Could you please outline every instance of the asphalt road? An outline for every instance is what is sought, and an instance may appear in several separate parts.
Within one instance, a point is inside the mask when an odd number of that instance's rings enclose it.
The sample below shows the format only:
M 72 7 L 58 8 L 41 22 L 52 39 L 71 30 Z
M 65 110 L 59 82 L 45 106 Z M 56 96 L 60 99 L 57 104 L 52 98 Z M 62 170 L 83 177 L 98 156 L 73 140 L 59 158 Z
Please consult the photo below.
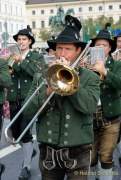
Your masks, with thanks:
M 23 155 L 21 147 L 19 145 L 15 146 L 8 144 L 5 139 L 4 134 L 5 133 L 2 133 L 2 135 L 0 147 L 0 161 L 5 164 L 6 168 L 5 171 L 2 176 L 1 180 L 18 180 L 18 177 L 20 172 L 23 159 Z M 35 149 L 36 149 L 38 153 L 37 154 L 32 161 L 31 173 L 31 177 L 30 180 L 41 180 L 41 174 L 39 170 L 38 163 L 39 155 L 38 146 L 37 146 L 35 128 L 34 129 L 34 136 L 35 140 L 34 143 Z M 114 154 L 114 166 L 113 171 L 119 174 L 115 176 L 114 175 L 113 180 L 121 180 L 121 168 L 118 162 L 118 157 L 119 153 L 117 150 Z M 6 126 L 9 122 L 10 121 L 6 120 L 4 122 L 3 128 L 3 132 Z M 91 180 L 95 180 L 95 177 L 93 176 L 91 176 L 87 179 Z
M 11 145 L 7 143 L 3 133 L 6 126 L 9 122 L 10 121 L 6 120 L 4 122 L 2 135 L 0 149 L 0 161 L 5 164 L 6 168 L 5 167 L 5 171 L 2 176 L 1 180 L 18 180 L 18 176 L 19 176 L 22 164 L 23 158 L 23 153 L 21 147 L 19 145 L 15 146 Z M 37 144 L 36 139 L 34 142 L 35 149 L 36 149 L 38 153 L 37 154 L 33 159 L 32 161 L 31 174 L 31 179 L 29 180 L 41 180 L 41 175 L 38 166 L 39 153 Z M 34 133 L 34 138 L 35 138 L 35 134 Z

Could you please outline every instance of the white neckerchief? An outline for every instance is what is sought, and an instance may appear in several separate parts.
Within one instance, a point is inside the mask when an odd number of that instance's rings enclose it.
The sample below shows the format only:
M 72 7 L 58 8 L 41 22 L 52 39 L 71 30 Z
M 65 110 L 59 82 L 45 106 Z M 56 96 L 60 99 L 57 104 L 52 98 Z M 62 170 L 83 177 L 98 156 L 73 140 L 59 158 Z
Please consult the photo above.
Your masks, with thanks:
M 24 60 L 29 52 L 31 50 L 29 49 L 23 53 L 22 56 L 22 60 Z

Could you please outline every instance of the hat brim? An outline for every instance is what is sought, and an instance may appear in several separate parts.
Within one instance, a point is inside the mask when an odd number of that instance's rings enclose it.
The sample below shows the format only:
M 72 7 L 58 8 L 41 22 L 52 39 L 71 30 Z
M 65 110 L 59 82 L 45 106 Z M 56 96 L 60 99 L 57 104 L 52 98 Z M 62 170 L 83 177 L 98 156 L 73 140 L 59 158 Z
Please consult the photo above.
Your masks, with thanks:
M 58 41 L 54 40 L 56 41 L 47 41 L 48 45 L 50 49 L 56 50 L 56 45 L 61 43 L 64 44 L 70 44 L 68 43 L 78 44 L 78 46 L 82 48 L 82 50 L 86 47 L 87 43 L 80 41 L 72 41 L 74 42 L 70 41 L 66 42 L 68 41 Z
M 36 42 L 35 41 L 34 37 L 24 33 L 19 34 L 21 33 L 17 33 L 16 35 L 13 35 L 13 39 L 17 42 L 18 36 L 20 35 L 24 35 L 28 37 L 28 38 L 32 40 L 31 46 L 32 45 Z
M 92 47 L 95 46 L 95 42 L 98 40 L 102 40 L 103 39 L 109 42 L 109 43 L 111 47 L 111 54 L 114 50 L 115 52 L 116 46 L 115 41 L 114 40 L 102 37 L 98 37 L 100 38 L 95 38 L 91 39 L 92 41 L 91 45 Z
M 121 37 L 121 33 L 120 35 L 114 37 L 114 41 L 117 41 L 117 38 Z

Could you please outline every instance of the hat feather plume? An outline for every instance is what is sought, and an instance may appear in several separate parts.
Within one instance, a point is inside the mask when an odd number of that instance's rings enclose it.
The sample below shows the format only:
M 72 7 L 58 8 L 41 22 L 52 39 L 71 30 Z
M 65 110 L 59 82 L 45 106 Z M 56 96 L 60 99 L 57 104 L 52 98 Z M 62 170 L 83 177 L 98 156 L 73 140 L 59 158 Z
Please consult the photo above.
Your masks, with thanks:
M 82 27 L 81 23 L 77 18 L 70 15 L 66 15 L 65 20 L 65 24 L 66 26 L 70 26 L 75 28 L 79 30 L 77 31 L 80 31 Z

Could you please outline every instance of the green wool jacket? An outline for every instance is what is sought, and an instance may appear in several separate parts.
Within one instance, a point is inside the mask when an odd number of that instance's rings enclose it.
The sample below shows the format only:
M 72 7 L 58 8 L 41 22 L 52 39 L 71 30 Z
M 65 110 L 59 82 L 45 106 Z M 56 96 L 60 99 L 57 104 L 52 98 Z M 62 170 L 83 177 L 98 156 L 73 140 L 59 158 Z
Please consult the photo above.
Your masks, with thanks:
M 9 88 L 12 84 L 11 77 L 9 71 L 8 62 L 6 60 L 2 59 L 0 59 L 0 104 L 3 104 L 5 100 L 5 97 L 4 88 Z
M 100 87 L 101 87 L 101 102 L 105 118 L 112 118 L 121 115 L 121 61 L 116 61 L 109 57 L 106 62 L 107 74 L 106 78 L 103 80 Z
M 19 100 L 21 100 L 23 101 L 26 97 L 31 85 L 32 81 L 33 81 L 33 77 L 35 72 L 39 72 L 42 73 L 42 69 L 44 69 L 44 65 L 45 65 L 44 61 L 43 56 L 38 53 L 39 52 L 33 51 L 29 51 L 29 52 L 26 57 L 21 63 L 15 64 L 13 66 L 13 72 L 11 76 L 13 84 L 9 90 L 8 93 L 8 100 L 11 102 L 15 102 Z
M 92 123 L 93 119 L 92 115 L 96 110 L 97 103 L 99 99 L 100 93 L 100 89 L 99 85 L 100 81 L 98 75 L 97 75 L 93 72 L 89 70 L 80 68 L 79 72 L 80 80 L 80 85 L 78 91 L 72 95 L 68 96 L 62 96 L 55 94 L 40 115 L 37 122 L 37 138 L 38 142 L 46 143 L 50 145 L 54 145 L 58 147 L 68 147 L 81 145 L 85 144 L 89 144 L 93 142 L 93 127 Z M 43 85 L 39 92 L 30 103 L 30 105 L 25 109 L 23 113 L 25 119 L 28 118 L 31 120 L 39 108 L 44 103 L 47 98 L 46 91 L 46 85 Z M 38 83 L 39 85 L 42 81 L 41 76 L 42 75 L 36 74 L 30 91 L 29 92 L 29 96 L 30 96 L 37 86 Z

